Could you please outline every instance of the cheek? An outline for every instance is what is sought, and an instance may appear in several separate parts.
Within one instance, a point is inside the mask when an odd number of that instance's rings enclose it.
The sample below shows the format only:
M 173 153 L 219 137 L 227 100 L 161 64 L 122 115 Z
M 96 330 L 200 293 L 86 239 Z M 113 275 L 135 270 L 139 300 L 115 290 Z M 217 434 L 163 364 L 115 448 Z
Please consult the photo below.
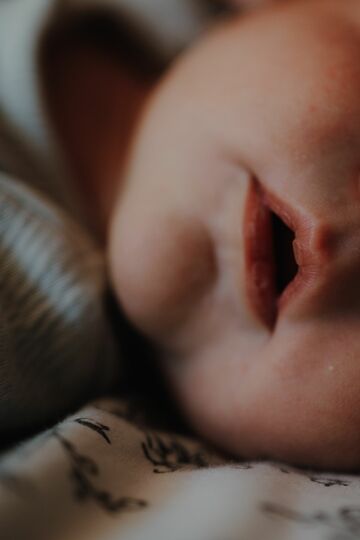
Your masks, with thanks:
M 205 229 L 198 224 L 163 211 L 155 212 L 152 216 L 140 215 L 136 218 L 137 212 L 135 208 L 122 213 L 117 220 L 113 229 L 110 261 L 115 289 L 122 306 L 130 320 L 142 331 L 152 338 L 159 339 L 165 334 L 182 324 L 196 304 L 211 286 L 216 273 L 215 260 L 212 243 Z

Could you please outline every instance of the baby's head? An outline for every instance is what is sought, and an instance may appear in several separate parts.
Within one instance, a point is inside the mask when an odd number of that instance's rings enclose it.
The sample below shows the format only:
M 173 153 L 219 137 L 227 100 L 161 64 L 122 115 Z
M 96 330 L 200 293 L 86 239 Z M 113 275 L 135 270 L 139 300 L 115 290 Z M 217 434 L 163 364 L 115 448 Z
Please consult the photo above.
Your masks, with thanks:
M 311 0 L 286 3 L 227 24 L 215 31 L 176 65 L 151 99 L 138 134 L 113 220 L 110 245 L 113 280 L 122 307 L 132 323 L 155 342 L 163 368 L 187 417 L 198 432 L 230 452 L 247 457 L 268 457 L 322 468 L 347 469 L 360 466 L 360 10 L 359 0 Z

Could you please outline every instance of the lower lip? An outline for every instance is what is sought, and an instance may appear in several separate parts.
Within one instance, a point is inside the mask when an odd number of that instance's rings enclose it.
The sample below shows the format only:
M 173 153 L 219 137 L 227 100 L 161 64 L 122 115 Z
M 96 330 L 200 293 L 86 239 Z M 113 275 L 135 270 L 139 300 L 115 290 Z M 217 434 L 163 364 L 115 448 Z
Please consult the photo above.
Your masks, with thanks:
M 289 303 L 313 285 L 314 281 L 320 281 L 319 276 L 328 262 L 332 249 L 332 234 L 324 227 L 314 227 L 310 221 L 283 204 L 277 197 L 264 190 L 257 181 L 253 180 L 251 184 L 246 204 L 244 228 L 245 259 L 247 282 L 247 293 L 249 301 L 258 317 L 269 329 L 273 329 L 279 315 Z M 271 220 L 271 211 L 273 211 L 295 232 L 294 253 L 298 268 L 297 274 L 282 293 L 278 297 L 275 287 L 275 264 Z
M 273 244 L 271 226 L 271 216 L 270 211 L 264 203 L 264 196 L 257 181 L 251 183 L 246 205 L 244 227 L 244 242 L 245 254 L 247 295 L 254 310 L 261 321 L 269 328 L 273 328 L 276 320 L 277 312 L 277 303 L 275 285 L 275 264 L 273 252 Z

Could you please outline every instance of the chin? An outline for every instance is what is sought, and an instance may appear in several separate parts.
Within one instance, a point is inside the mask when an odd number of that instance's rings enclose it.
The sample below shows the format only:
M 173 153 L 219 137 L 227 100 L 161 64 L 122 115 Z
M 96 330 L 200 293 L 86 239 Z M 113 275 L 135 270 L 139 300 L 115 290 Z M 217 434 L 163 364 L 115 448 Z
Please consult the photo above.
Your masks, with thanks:
M 276 377 L 261 376 L 244 371 L 237 380 L 230 375 L 232 382 L 224 384 L 226 367 L 220 376 L 215 370 L 210 374 L 211 369 L 203 370 L 199 366 L 180 378 L 172 378 L 172 383 L 183 411 L 194 430 L 217 448 L 240 460 L 267 460 L 286 463 L 297 467 L 338 472 L 357 472 L 360 468 L 360 391 L 353 388 L 346 393 L 341 382 L 337 388 L 324 385 L 321 389 L 315 373 L 313 385 L 303 386 L 304 381 L 293 382 L 285 375 L 281 381 L 275 381 Z M 297 385 L 298 391 L 293 390 Z
M 233 422 L 224 421 L 221 415 L 209 418 L 206 413 L 192 412 L 187 415 L 195 430 L 218 449 L 239 460 L 261 460 L 285 463 L 301 468 L 339 472 L 358 472 L 360 468 L 360 440 L 352 425 L 344 424 L 340 430 L 336 425 L 331 423 L 320 427 L 310 421 L 305 425 L 298 422 L 295 413 L 292 425 L 288 425 L 280 420 L 271 424 L 271 430 L 267 429 L 261 431 L 263 420 L 260 415 L 257 424 L 256 417 L 251 425 L 247 425 L 246 420 L 242 423 L 235 418 Z M 296 435 L 292 434 L 295 425 Z M 308 417 L 311 418 L 311 410 Z

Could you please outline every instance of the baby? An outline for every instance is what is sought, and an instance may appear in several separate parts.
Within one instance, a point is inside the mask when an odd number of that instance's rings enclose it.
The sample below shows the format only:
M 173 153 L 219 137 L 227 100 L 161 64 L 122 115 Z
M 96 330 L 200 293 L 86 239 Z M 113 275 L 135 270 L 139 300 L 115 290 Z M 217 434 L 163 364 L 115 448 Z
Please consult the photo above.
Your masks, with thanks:
M 110 222 L 109 259 L 113 285 L 120 304 L 131 323 L 155 344 L 163 371 L 191 425 L 202 435 L 230 453 L 252 458 L 266 457 L 319 468 L 352 469 L 360 465 L 360 178 L 360 6 L 358 0 L 300 0 L 276 3 L 216 28 L 173 67 L 148 101 L 125 168 L 122 159 L 115 159 L 126 133 L 116 114 L 107 129 L 106 154 L 94 151 L 89 130 L 67 125 L 60 99 L 53 107 L 53 114 L 80 180 L 101 206 L 93 213 L 104 226 Z M 116 101 L 121 82 L 115 66 L 98 61 L 98 72 L 114 91 L 108 99 Z M 127 87 L 138 105 L 147 94 L 147 85 L 130 82 Z M 84 167 L 95 172 L 86 176 Z
M 116 293 L 123 309 L 135 326 L 156 343 L 164 372 L 191 424 L 208 439 L 233 453 L 251 458 L 268 457 L 321 468 L 350 469 L 360 465 L 360 164 L 360 6 L 358 0 L 312 0 L 283 3 L 218 28 L 176 65 L 154 94 L 147 107 L 113 211 L 110 236 L 110 264 Z

